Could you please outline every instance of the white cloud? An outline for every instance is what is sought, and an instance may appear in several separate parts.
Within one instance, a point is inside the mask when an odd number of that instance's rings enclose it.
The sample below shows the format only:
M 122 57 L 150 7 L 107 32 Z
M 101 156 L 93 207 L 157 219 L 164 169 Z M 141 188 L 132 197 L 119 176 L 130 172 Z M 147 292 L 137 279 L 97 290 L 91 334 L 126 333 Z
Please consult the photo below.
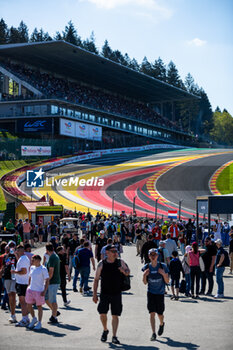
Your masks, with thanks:
M 189 41 L 188 40 L 188 45 L 193 46 L 200 47 L 206 45 L 207 41 L 199 39 L 200 38 L 194 38 L 193 40 Z
M 78 1 L 84 2 L 88 2 L 93 4 L 100 8 L 110 10 L 122 7 L 130 6 L 132 8 L 131 9 L 136 7 L 139 8 L 143 9 L 144 13 L 147 11 L 151 11 L 155 12 L 163 18 L 165 19 L 169 19 L 172 15 L 172 11 L 169 7 L 160 5 L 161 1 L 155 0 L 80 0 Z

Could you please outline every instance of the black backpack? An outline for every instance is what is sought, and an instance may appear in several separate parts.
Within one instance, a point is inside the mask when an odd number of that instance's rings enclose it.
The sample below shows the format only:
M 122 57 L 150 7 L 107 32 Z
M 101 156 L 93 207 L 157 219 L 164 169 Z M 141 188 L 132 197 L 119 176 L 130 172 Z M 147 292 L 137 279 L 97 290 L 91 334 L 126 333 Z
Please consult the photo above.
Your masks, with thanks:
M 222 264 L 222 266 L 226 267 L 230 266 L 230 261 L 228 253 L 225 249 L 224 252 L 224 260 Z

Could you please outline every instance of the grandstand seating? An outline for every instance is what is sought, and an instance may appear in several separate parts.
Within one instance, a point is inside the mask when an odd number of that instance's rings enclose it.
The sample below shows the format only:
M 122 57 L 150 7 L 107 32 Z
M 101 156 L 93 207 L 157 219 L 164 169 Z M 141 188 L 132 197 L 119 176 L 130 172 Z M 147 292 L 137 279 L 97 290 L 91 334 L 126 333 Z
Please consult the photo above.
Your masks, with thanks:
M 49 98 L 64 99 L 68 101 L 111 113 L 118 114 L 127 118 L 128 117 L 143 121 L 145 121 L 168 128 L 183 131 L 182 127 L 162 116 L 153 110 L 153 108 L 143 103 L 141 103 L 127 99 L 121 96 L 117 96 L 99 89 L 95 89 L 91 87 L 85 86 L 77 82 L 72 82 L 65 79 L 55 77 L 46 73 L 41 73 L 37 70 L 30 69 L 18 64 L 6 63 L 2 64 L 4 67 L 22 80 L 26 81 L 41 92 L 44 98 Z M 8 96 L 2 97 L 7 100 L 13 98 Z M 32 95 L 27 97 L 34 97 Z

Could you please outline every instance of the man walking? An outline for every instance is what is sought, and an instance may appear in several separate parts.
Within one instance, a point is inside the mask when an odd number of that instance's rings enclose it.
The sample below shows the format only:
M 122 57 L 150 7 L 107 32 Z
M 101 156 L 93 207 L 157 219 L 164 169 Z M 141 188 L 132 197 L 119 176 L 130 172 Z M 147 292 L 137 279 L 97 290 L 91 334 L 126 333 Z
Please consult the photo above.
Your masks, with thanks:
M 22 316 L 22 320 L 16 324 L 16 326 L 21 327 L 25 327 L 29 325 L 29 321 L 28 314 L 27 305 L 25 301 L 25 296 L 29 281 L 30 261 L 26 255 L 24 253 L 24 248 L 22 245 L 18 245 L 20 246 L 17 246 L 17 255 L 18 259 L 15 272 L 13 269 L 12 273 L 15 275 L 16 281 L 16 291 L 19 298 L 20 305 L 21 307 Z
M 52 315 L 49 319 L 50 323 L 54 324 L 58 323 L 57 317 L 58 313 L 57 308 L 58 310 L 57 300 L 56 298 L 58 289 L 61 282 L 60 277 L 60 262 L 59 258 L 55 252 L 52 243 L 47 243 L 46 246 L 46 252 L 49 256 L 49 260 L 47 264 L 47 267 L 49 275 L 49 284 L 45 297 L 46 303 L 52 311 Z
M 88 283 L 90 272 L 90 260 L 92 263 L 93 269 L 95 272 L 95 262 L 92 251 L 89 248 L 89 242 L 87 241 L 85 242 L 84 243 L 84 247 L 78 250 L 78 256 L 80 263 L 79 271 L 80 273 L 80 293 L 84 292 L 82 293 L 85 295 L 89 295 L 89 290 Z
M 163 334 L 164 328 L 164 318 L 163 314 L 165 309 L 164 299 L 165 289 L 165 284 L 169 283 L 168 270 L 166 265 L 162 263 L 158 263 L 158 250 L 153 248 L 148 251 L 150 263 L 145 265 L 142 269 L 143 273 L 143 283 L 148 285 L 147 298 L 147 307 L 150 314 L 150 320 L 152 331 L 151 341 L 156 340 L 155 323 L 155 314 L 157 313 L 160 323 L 158 334 L 159 336 Z
M 103 326 L 103 332 L 101 338 L 101 342 L 106 342 L 109 331 L 107 327 L 107 315 L 110 305 L 112 316 L 112 334 L 113 332 L 112 343 L 115 344 L 120 344 L 120 343 L 116 335 L 119 322 L 119 317 L 122 312 L 121 278 L 123 273 L 126 277 L 130 274 L 130 270 L 124 261 L 120 259 L 117 259 L 118 254 L 117 250 L 114 245 L 110 245 L 106 247 L 107 258 L 100 262 L 98 265 L 94 281 L 93 294 L 93 299 L 94 303 L 98 303 L 98 298 L 97 294 L 98 284 L 101 277 L 101 286 L 100 301 L 97 309 L 100 315 L 100 319 Z

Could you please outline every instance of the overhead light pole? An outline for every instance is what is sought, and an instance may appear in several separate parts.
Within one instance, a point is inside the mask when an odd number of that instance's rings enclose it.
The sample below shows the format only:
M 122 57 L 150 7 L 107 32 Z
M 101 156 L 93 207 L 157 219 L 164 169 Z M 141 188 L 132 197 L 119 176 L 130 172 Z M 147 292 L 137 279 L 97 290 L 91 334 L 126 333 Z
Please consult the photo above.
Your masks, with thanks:
M 158 198 L 156 198 L 155 203 L 155 220 L 157 220 L 157 212 L 158 202 Z
M 181 206 L 183 199 L 182 199 L 180 200 L 179 201 L 179 220 L 180 222 L 181 214 Z

